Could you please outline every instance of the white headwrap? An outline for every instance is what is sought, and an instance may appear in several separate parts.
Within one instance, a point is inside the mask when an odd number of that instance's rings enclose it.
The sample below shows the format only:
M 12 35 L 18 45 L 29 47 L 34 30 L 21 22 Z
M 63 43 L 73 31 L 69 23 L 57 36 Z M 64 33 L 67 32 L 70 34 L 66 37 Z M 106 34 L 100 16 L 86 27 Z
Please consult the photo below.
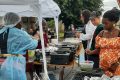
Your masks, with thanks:
M 17 14 L 12 12 L 8 12 L 8 14 L 7 12 L 3 18 L 4 28 L 1 29 L 0 32 L 1 33 L 5 31 L 9 28 L 11 28 L 17 25 L 21 20 L 20 16 Z
M 11 12 L 10 12 L 6 13 L 6 14 L 3 19 L 4 19 L 4 25 L 13 25 L 14 26 L 20 22 L 21 20 L 20 16 L 18 14 Z

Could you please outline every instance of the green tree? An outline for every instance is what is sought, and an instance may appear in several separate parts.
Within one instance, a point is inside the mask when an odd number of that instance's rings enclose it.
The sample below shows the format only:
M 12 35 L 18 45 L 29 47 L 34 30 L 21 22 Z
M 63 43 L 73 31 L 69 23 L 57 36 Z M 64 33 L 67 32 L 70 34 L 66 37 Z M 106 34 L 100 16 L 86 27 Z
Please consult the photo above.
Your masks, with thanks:
M 97 10 L 101 10 L 102 2 L 102 0 L 53 0 L 56 1 L 61 9 L 60 21 L 61 20 L 62 20 L 66 27 L 65 26 L 66 30 L 70 24 L 74 24 L 76 26 L 81 24 L 80 17 L 80 11 L 84 10 L 82 9 L 87 9 L 91 11 Z
M 104 0 L 83 0 L 83 9 L 87 9 L 92 11 L 101 10 L 103 10 L 101 8 L 103 4 L 102 1 Z

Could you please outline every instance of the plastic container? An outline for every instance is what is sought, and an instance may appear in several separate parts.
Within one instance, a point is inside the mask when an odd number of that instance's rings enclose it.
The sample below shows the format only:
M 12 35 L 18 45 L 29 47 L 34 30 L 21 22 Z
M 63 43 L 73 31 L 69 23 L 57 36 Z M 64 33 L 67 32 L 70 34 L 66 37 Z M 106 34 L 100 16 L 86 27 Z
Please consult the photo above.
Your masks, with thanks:
M 92 61 L 84 61 L 86 62 L 81 62 L 79 63 L 80 67 L 81 70 L 84 71 L 88 71 L 93 70 L 93 69 L 94 62 Z

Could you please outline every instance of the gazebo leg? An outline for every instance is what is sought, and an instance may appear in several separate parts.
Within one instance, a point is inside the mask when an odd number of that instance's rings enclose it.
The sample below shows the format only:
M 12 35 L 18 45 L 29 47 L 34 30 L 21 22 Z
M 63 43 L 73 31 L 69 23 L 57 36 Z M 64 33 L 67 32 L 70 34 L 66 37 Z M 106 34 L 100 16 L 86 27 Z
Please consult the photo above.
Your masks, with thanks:
M 60 72 L 60 75 L 59 80 L 64 80 L 64 71 L 65 67 L 64 66 Z

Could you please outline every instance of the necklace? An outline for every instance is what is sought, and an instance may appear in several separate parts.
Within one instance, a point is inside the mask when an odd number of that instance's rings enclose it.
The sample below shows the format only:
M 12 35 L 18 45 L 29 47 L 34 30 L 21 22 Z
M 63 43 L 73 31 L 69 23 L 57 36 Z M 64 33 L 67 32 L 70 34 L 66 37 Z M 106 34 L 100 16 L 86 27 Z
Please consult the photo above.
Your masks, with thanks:
M 107 31 L 112 35 L 113 32 L 115 28 L 113 27 L 112 29 L 108 30 Z
M 106 30 L 106 34 L 107 32 L 106 37 L 111 38 L 114 34 L 114 32 L 115 28 L 110 29 L 112 30 Z

